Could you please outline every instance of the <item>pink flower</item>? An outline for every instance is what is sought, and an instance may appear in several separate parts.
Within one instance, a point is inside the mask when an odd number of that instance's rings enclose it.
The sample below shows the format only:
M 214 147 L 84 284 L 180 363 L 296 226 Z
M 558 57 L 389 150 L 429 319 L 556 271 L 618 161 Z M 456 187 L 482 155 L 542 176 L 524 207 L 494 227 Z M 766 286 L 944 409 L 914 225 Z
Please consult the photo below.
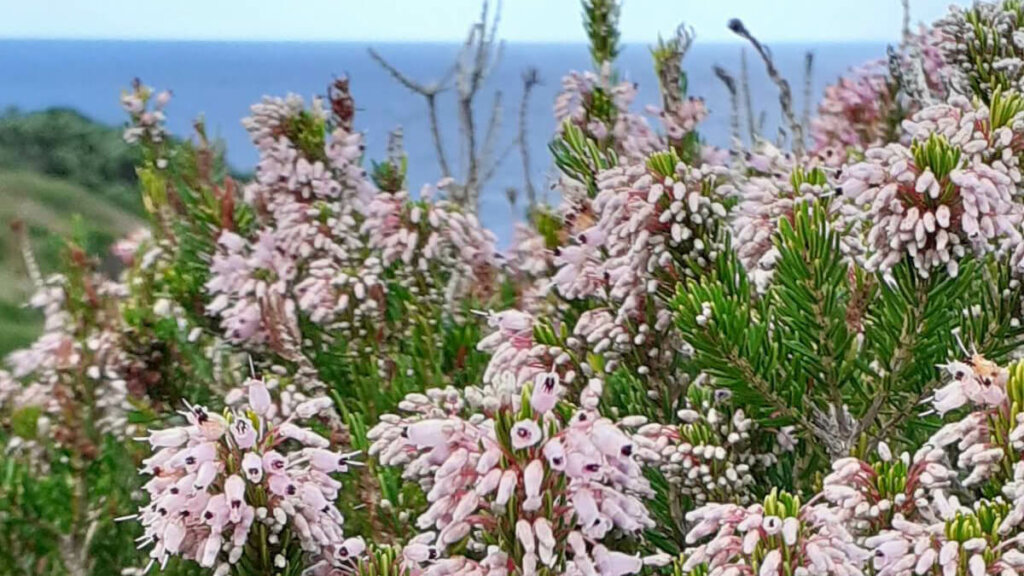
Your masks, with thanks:
M 542 434 L 540 428 L 534 420 L 523 420 L 513 425 L 511 432 L 511 442 L 514 449 L 519 450 L 530 447 L 534 445 L 541 440 Z

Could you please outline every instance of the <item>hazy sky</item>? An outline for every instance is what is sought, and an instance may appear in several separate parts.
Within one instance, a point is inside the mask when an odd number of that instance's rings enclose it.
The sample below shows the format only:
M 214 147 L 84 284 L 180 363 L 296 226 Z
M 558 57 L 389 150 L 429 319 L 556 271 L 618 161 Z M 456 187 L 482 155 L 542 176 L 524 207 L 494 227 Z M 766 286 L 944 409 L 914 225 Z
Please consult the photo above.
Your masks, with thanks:
M 480 9 L 480 0 L 174 0 L 168 3 L 154 0 L 0 0 L 0 38 L 106 38 L 129 39 L 449 41 L 459 40 Z M 898 38 L 902 11 L 899 0 L 625 0 L 622 19 L 623 40 L 649 42 L 659 33 L 669 34 L 680 20 L 694 26 L 701 41 L 733 40 L 724 25 L 730 17 L 741 17 L 760 38 L 770 41 L 890 41 Z M 504 0 L 501 36 L 510 41 L 583 42 L 578 0 Z M 932 21 L 943 13 L 951 0 L 911 0 L 914 21 Z M 955 0 L 954 4 L 968 4 L 970 0 Z

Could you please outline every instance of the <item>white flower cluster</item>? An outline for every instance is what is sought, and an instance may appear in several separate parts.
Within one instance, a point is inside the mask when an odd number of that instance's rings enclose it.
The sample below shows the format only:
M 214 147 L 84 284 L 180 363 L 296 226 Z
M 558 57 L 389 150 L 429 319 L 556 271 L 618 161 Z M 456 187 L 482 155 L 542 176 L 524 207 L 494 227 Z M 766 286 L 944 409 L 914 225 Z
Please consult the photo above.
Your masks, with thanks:
M 162 91 L 154 95 L 152 89 L 136 81 L 131 92 L 124 92 L 121 97 L 121 105 L 128 113 L 132 124 L 125 130 L 123 136 L 126 142 L 132 144 L 144 141 L 155 144 L 164 143 L 168 135 L 164 125 L 165 117 L 164 109 L 171 100 L 171 94 L 167 91 Z
M 95 403 L 89 407 L 92 422 L 100 431 L 122 438 L 133 433 L 126 416 L 131 410 L 127 377 L 135 361 L 122 347 L 121 322 L 115 303 L 126 296 L 124 286 L 95 274 L 86 274 L 82 279 L 91 308 L 90 318 L 80 317 L 68 309 L 68 278 L 57 274 L 48 278 L 31 300 L 31 305 L 43 311 L 45 320 L 42 334 L 29 347 L 12 352 L 5 360 L 10 371 L 0 371 L 0 410 L 8 416 L 26 409 L 39 409 L 34 434 L 18 439 L 17 443 L 35 444 L 33 440 L 53 437 L 66 447 L 92 453 L 96 447 L 82 444 L 88 442 L 74 420 L 69 421 L 65 414 L 77 412 L 76 395 L 88 393 L 96 397 Z
M 143 440 L 150 445 L 154 453 L 143 462 L 142 472 L 153 477 L 143 486 L 150 500 L 135 517 L 145 529 L 141 546 L 151 546 L 149 563 L 164 566 L 171 556 L 179 556 L 226 575 L 242 558 L 248 546 L 258 550 L 267 545 L 274 551 L 273 566 L 285 569 L 293 544 L 312 557 L 308 565 L 314 570 L 351 567 L 365 548 L 362 538 L 344 538 L 342 531 L 343 518 L 334 504 L 342 485 L 330 475 L 347 471 L 353 455 L 330 451 L 330 442 L 312 430 L 288 421 L 272 425 L 265 417 L 273 409 L 269 393 L 262 380 L 248 380 L 248 405 L 222 416 L 195 405 L 182 412 L 188 424 L 150 432 Z
M 731 213 L 733 247 L 758 291 L 763 293 L 771 283 L 779 253 L 774 243 L 780 219 L 792 219 L 797 206 L 820 200 L 828 201 L 834 184 L 826 171 L 817 166 L 817 161 L 808 161 L 806 168 L 798 165 L 792 154 L 783 152 L 765 141 L 744 157 L 741 170 L 745 174 L 737 175 L 719 189 L 722 194 L 738 198 L 738 203 Z
M 586 135 L 602 145 L 612 145 L 619 154 L 634 160 L 641 160 L 649 154 L 664 147 L 658 136 L 649 126 L 643 117 L 629 111 L 637 92 L 637 84 L 626 81 L 613 84 L 611 63 L 606 62 L 598 73 L 573 71 L 562 78 L 562 89 L 555 101 L 554 114 L 560 128 L 566 121 L 577 125 Z
M 1024 37 L 1019 4 L 1014 1 L 996 1 L 992 2 L 975 2 L 969 7 L 952 5 L 946 16 L 935 23 L 935 28 L 941 40 L 939 45 L 950 89 L 965 95 L 975 95 L 987 98 L 996 90 L 1024 89 Z
M 1006 508 L 1005 504 L 981 502 L 972 509 L 958 511 L 946 521 L 927 524 L 910 521 L 897 514 L 892 523 L 892 528 L 867 539 L 866 543 L 873 551 L 873 567 L 877 576 L 901 576 L 907 574 L 940 574 L 952 576 L 970 576 L 990 574 L 1001 576 L 1016 576 L 1024 567 L 1024 555 L 1017 538 L 1002 538 L 1006 525 Z
M 692 545 L 710 536 L 710 541 L 685 550 L 684 571 L 689 572 L 700 566 L 706 566 L 708 576 L 725 576 L 754 573 L 760 576 L 828 576 L 861 576 L 866 573 L 862 568 L 870 553 L 857 544 L 854 537 L 846 528 L 844 516 L 824 504 L 802 504 L 798 498 L 773 491 L 763 502 L 745 507 L 733 504 L 708 504 L 687 514 L 687 519 L 695 524 L 686 537 L 687 543 Z
M 755 455 L 751 448 L 751 432 L 755 425 L 740 409 L 730 415 L 722 406 L 705 401 L 678 411 L 679 425 L 669 425 L 652 422 L 639 427 L 634 438 L 642 458 L 651 457 L 647 465 L 661 471 L 676 492 L 690 498 L 699 506 L 711 502 L 733 502 L 743 505 L 750 504 L 752 486 L 756 484 L 755 474 L 769 466 L 775 460 L 771 454 Z
M 561 383 L 569 385 L 576 381 L 577 375 L 570 355 L 560 347 L 542 344 L 535 340 L 535 317 L 515 309 L 489 314 L 488 325 L 496 330 L 479 341 L 476 348 L 491 355 L 483 377 L 483 384 L 502 385 L 507 381 L 511 386 L 510 393 L 518 392 L 529 383 L 541 378 L 553 377 L 557 386 L 551 385 L 552 392 L 559 395 L 562 391 Z
M 426 186 L 421 193 L 421 201 L 411 201 L 407 192 L 379 192 L 367 206 L 361 232 L 369 237 L 369 246 L 388 268 L 399 262 L 396 272 L 400 282 L 415 294 L 440 300 L 438 304 L 454 307 L 459 302 L 474 297 L 486 299 L 496 273 L 497 251 L 493 234 L 481 226 L 475 215 L 465 213 L 447 200 L 432 201 L 433 191 Z M 434 282 L 442 285 L 433 287 Z
M 664 302 L 680 279 L 693 276 L 695 269 L 708 267 L 718 254 L 726 211 L 714 190 L 728 170 L 720 167 L 691 168 L 677 162 L 670 153 L 651 156 L 646 163 L 631 163 L 598 173 L 598 193 L 591 205 L 597 221 L 573 235 L 570 242 L 556 250 L 554 263 L 558 268 L 552 279 L 553 286 L 564 299 L 590 301 L 599 306 L 582 315 L 573 329 L 574 342 L 595 353 L 607 356 L 606 371 L 614 371 L 622 357 L 639 348 L 645 354 L 634 368 L 642 375 L 661 374 L 684 346 L 674 334 L 671 315 Z M 668 164 L 669 175 L 663 175 L 653 164 Z
M 373 442 L 370 451 L 383 465 L 403 467 L 403 479 L 420 483 L 431 506 L 416 520 L 421 533 L 412 539 L 403 552 L 406 562 L 420 568 L 425 576 L 473 574 L 536 574 L 543 567 L 561 574 L 615 576 L 638 573 L 644 564 L 664 565 L 671 559 L 662 555 L 644 558 L 608 549 L 604 539 L 614 530 L 631 536 L 654 525 L 641 499 L 653 493 L 635 458 L 633 440 L 620 426 L 593 410 L 579 409 L 569 421 L 563 421 L 553 409 L 557 399 L 538 386 L 527 405 L 518 405 L 518 396 L 495 396 L 491 390 L 435 390 L 408 396 L 399 406 L 407 415 L 385 415 L 368 436 Z
M 244 121 L 260 153 L 255 181 L 245 187 L 245 198 L 260 217 L 260 227 L 246 237 L 227 229 L 221 233 L 206 289 L 213 298 L 208 311 L 219 316 L 228 341 L 269 346 L 279 351 L 297 338 L 297 314 L 302 311 L 315 323 L 331 327 L 349 341 L 365 336 L 380 314 L 381 268 L 377 259 L 366 256 L 365 240 L 359 233 L 357 208 L 367 201 L 373 189 L 359 165 L 362 153 L 362 135 L 337 129 L 327 138 L 326 115 L 316 100 L 310 109 L 294 94 L 286 99 L 267 99 L 253 107 L 252 116 Z
M 842 192 L 852 203 L 851 209 L 866 223 L 866 242 L 869 254 L 864 266 L 871 270 L 887 271 L 904 258 L 911 258 L 920 276 L 928 277 L 935 268 L 944 268 L 953 276 L 959 271 L 959 260 L 969 248 L 980 253 L 1013 251 L 1022 239 L 1019 228 L 1024 213 L 1014 197 L 1020 179 L 1017 144 L 1024 122 L 1019 112 L 999 126 L 991 124 L 992 111 L 984 105 L 972 105 L 955 96 L 949 103 L 927 107 L 905 123 L 906 132 L 915 140 L 909 147 L 897 143 L 867 150 L 864 160 L 843 170 Z

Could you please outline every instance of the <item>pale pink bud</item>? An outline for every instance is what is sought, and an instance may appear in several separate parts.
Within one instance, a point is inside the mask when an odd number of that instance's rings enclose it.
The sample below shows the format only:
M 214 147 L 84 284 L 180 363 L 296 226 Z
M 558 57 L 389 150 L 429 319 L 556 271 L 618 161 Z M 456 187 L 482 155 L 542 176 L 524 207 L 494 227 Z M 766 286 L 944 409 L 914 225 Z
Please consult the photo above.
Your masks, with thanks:
M 526 494 L 526 499 L 524 503 L 524 511 L 533 511 L 539 509 L 541 505 L 540 489 L 544 476 L 544 467 L 540 459 L 533 459 L 527 466 L 524 471 L 524 486 Z
M 502 475 L 499 483 L 497 497 L 496 495 L 495 503 L 500 506 L 508 502 L 518 482 L 517 474 L 511 470 L 506 470 Z
M 248 452 L 243 456 L 242 463 L 242 469 L 248 479 L 252 483 L 259 483 L 263 476 L 263 463 L 260 456 L 252 452 Z
M 249 405 L 253 412 L 261 416 L 266 415 L 270 408 L 271 404 L 271 399 L 270 394 L 266 386 L 261 380 L 253 379 L 249 379 L 247 383 L 248 387 L 249 401 Z

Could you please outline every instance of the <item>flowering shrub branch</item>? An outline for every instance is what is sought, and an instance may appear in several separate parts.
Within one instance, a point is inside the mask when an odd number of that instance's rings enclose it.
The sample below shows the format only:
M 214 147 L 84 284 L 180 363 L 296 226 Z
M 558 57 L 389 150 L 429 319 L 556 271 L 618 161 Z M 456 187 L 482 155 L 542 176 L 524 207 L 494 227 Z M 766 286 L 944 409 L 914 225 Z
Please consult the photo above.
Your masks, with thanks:
M 391 132 L 386 159 L 367 159 L 348 78 L 335 79 L 322 97 L 265 97 L 243 122 L 260 157 L 251 179 L 232 179 L 200 123 L 190 143 L 172 138 L 163 126 L 172 98 L 136 82 L 122 98 L 149 226 L 116 243 L 121 272 L 109 278 L 73 240 L 60 274 L 39 270 L 25 250 L 47 325 L 35 344 L 8 357 L 0 374 L 0 561 L 18 574 L 134 575 L 158 568 L 168 574 L 366 576 L 693 574 L 699 576 L 1009 575 L 1024 572 L 1024 382 L 1022 309 L 1024 104 L 1014 52 L 1022 26 L 1015 0 L 955 10 L 934 26 L 906 32 L 887 60 L 853 70 L 827 89 L 805 141 L 788 86 L 765 49 L 737 21 L 731 28 L 754 43 L 781 89 L 790 142 L 767 143 L 754 127 L 747 80 L 718 72 L 733 98 L 733 150 L 708 146 L 699 129 L 709 110 L 687 81 L 684 58 L 695 36 L 685 25 L 651 49 L 660 91 L 654 106 L 635 111 L 636 87 L 619 67 L 618 2 L 589 0 L 582 5 L 594 68 L 567 73 L 553 108 L 559 126 L 550 143 L 561 205 L 543 206 L 530 191 L 530 210 L 504 253 L 474 211 L 496 157 L 494 134 L 475 140 L 472 100 L 497 57 L 493 22 L 483 14 L 452 77 L 475 166 L 459 183 L 447 178 L 412 193 L 401 130 Z M 433 104 L 444 85 L 418 85 L 381 60 L 398 80 Z M 748 109 L 749 143 L 740 138 L 740 106 Z M 447 160 L 436 117 L 434 135 L 445 175 Z

